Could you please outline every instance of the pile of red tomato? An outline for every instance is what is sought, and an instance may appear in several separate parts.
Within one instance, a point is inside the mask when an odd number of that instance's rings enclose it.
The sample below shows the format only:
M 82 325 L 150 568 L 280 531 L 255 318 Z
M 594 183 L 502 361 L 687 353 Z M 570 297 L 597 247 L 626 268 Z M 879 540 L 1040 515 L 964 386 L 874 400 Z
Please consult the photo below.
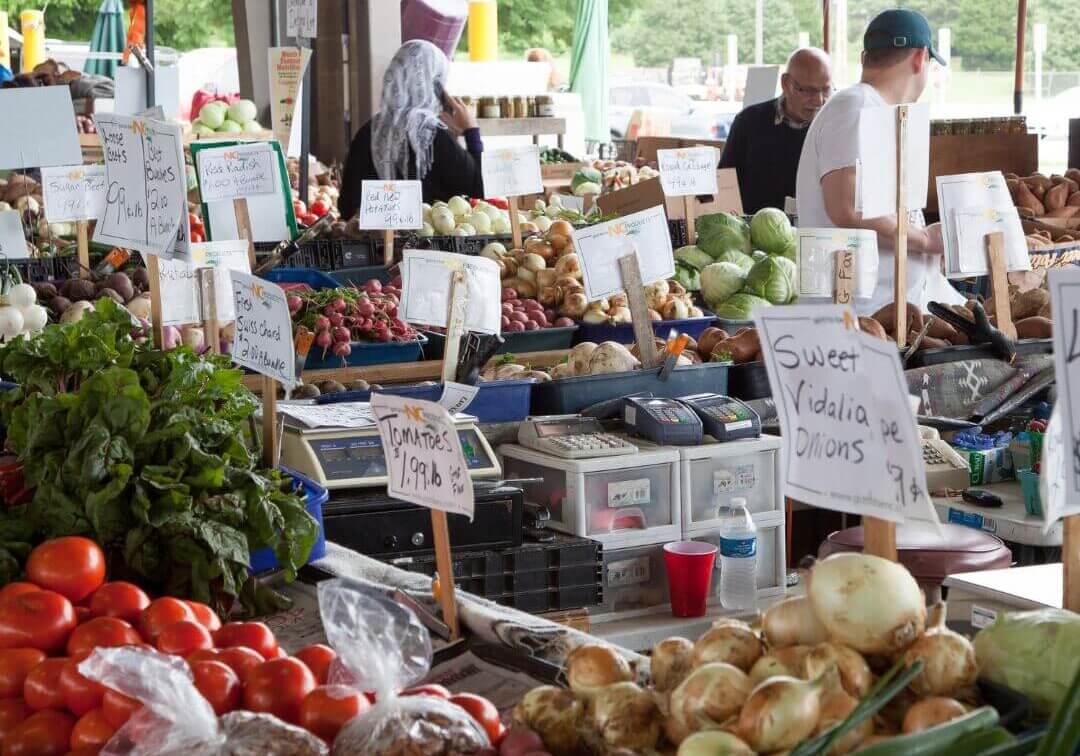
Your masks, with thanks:
M 0 756 L 52 756 L 96 754 L 142 703 L 80 675 L 77 665 L 97 647 L 141 646 L 184 657 L 191 667 L 195 685 L 219 716 L 236 709 L 270 713 L 331 742 L 345 722 L 371 707 L 371 696 L 343 686 L 326 684 L 328 671 L 337 654 L 325 645 L 311 645 L 291 656 L 281 649 L 272 631 L 262 622 L 223 622 L 206 604 L 169 597 L 152 599 L 136 585 L 125 582 L 105 582 L 105 556 L 94 541 L 76 536 L 46 541 L 31 552 L 26 567 L 28 582 L 8 583 L 0 593 Z M 436 695 L 462 706 L 498 742 L 503 733 L 497 709 L 486 699 L 468 694 L 452 695 L 443 687 L 426 685 L 402 693 Z

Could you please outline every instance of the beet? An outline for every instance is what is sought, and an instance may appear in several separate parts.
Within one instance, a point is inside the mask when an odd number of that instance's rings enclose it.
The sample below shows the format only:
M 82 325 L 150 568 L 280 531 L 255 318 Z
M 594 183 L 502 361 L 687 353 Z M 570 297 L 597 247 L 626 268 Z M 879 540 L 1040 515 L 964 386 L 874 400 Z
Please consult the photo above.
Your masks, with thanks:
M 134 285 L 141 290 L 145 290 L 149 288 L 150 283 L 147 269 L 141 267 L 137 267 L 132 271 L 131 278 Z
M 38 302 L 46 302 L 52 299 L 58 295 L 58 290 L 54 284 L 50 282 L 39 282 L 32 284 L 36 294 Z
M 120 272 L 114 272 L 107 277 L 104 281 L 106 287 L 116 292 L 122 299 L 121 304 L 127 303 L 134 298 L 135 294 L 133 283 L 126 273 Z
M 294 389 L 292 393 L 292 398 L 297 399 L 311 399 L 319 397 L 321 393 L 318 387 L 312 384 L 301 384 Z
M 316 384 L 321 394 L 325 394 L 340 393 L 346 390 L 344 385 L 335 380 L 325 380 Z
M 97 298 L 100 299 L 107 296 L 117 303 L 123 305 L 125 302 L 121 295 L 113 289 L 108 287 L 102 287 L 97 293 Z
M 71 300 L 62 296 L 56 296 L 48 301 L 48 308 L 57 316 L 62 315 L 72 304 Z
M 72 301 L 87 301 L 95 299 L 96 289 L 93 283 L 86 279 L 71 279 L 61 289 L 60 294 Z

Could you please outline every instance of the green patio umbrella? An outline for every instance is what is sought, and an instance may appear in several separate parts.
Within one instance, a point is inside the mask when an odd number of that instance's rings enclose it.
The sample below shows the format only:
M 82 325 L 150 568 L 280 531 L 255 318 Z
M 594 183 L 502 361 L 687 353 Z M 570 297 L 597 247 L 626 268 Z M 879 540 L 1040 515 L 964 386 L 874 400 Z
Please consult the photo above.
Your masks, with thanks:
M 581 95 L 585 119 L 585 137 L 589 141 L 607 144 L 610 140 L 607 92 L 607 63 L 609 55 L 608 32 L 608 0 L 578 0 L 573 37 L 570 79 L 570 90 Z
M 95 22 L 89 47 L 90 53 L 122 53 L 126 43 L 126 17 L 122 0 L 103 0 Z M 113 78 L 120 61 L 112 59 L 97 59 L 91 58 L 86 61 L 83 69 L 85 73 L 101 75 Z

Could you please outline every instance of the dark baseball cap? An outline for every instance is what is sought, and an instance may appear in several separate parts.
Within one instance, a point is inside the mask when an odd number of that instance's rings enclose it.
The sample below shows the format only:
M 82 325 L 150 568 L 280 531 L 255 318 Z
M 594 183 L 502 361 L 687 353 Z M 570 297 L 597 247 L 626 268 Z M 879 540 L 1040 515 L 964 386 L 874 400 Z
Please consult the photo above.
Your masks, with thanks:
M 906 9 L 890 9 L 880 13 L 871 20 L 864 35 L 864 50 L 872 50 L 893 48 L 902 49 L 928 49 L 931 57 L 942 65 L 947 65 L 932 44 L 932 33 L 928 22 L 924 16 L 917 11 Z

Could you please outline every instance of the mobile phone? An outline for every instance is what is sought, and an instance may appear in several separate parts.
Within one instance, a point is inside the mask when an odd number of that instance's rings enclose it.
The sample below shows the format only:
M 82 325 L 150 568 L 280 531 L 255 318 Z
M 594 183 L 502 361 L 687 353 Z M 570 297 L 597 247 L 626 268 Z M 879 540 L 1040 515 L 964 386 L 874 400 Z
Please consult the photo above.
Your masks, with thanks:
M 994 508 L 1001 507 L 1003 503 L 1002 499 L 997 495 L 984 490 L 972 489 L 968 489 L 962 492 L 962 499 L 977 506 Z
M 449 111 L 446 93 L 442 83 L 436 80 L 434 83 L 434 90 L 437 98 L 444 111 Z

